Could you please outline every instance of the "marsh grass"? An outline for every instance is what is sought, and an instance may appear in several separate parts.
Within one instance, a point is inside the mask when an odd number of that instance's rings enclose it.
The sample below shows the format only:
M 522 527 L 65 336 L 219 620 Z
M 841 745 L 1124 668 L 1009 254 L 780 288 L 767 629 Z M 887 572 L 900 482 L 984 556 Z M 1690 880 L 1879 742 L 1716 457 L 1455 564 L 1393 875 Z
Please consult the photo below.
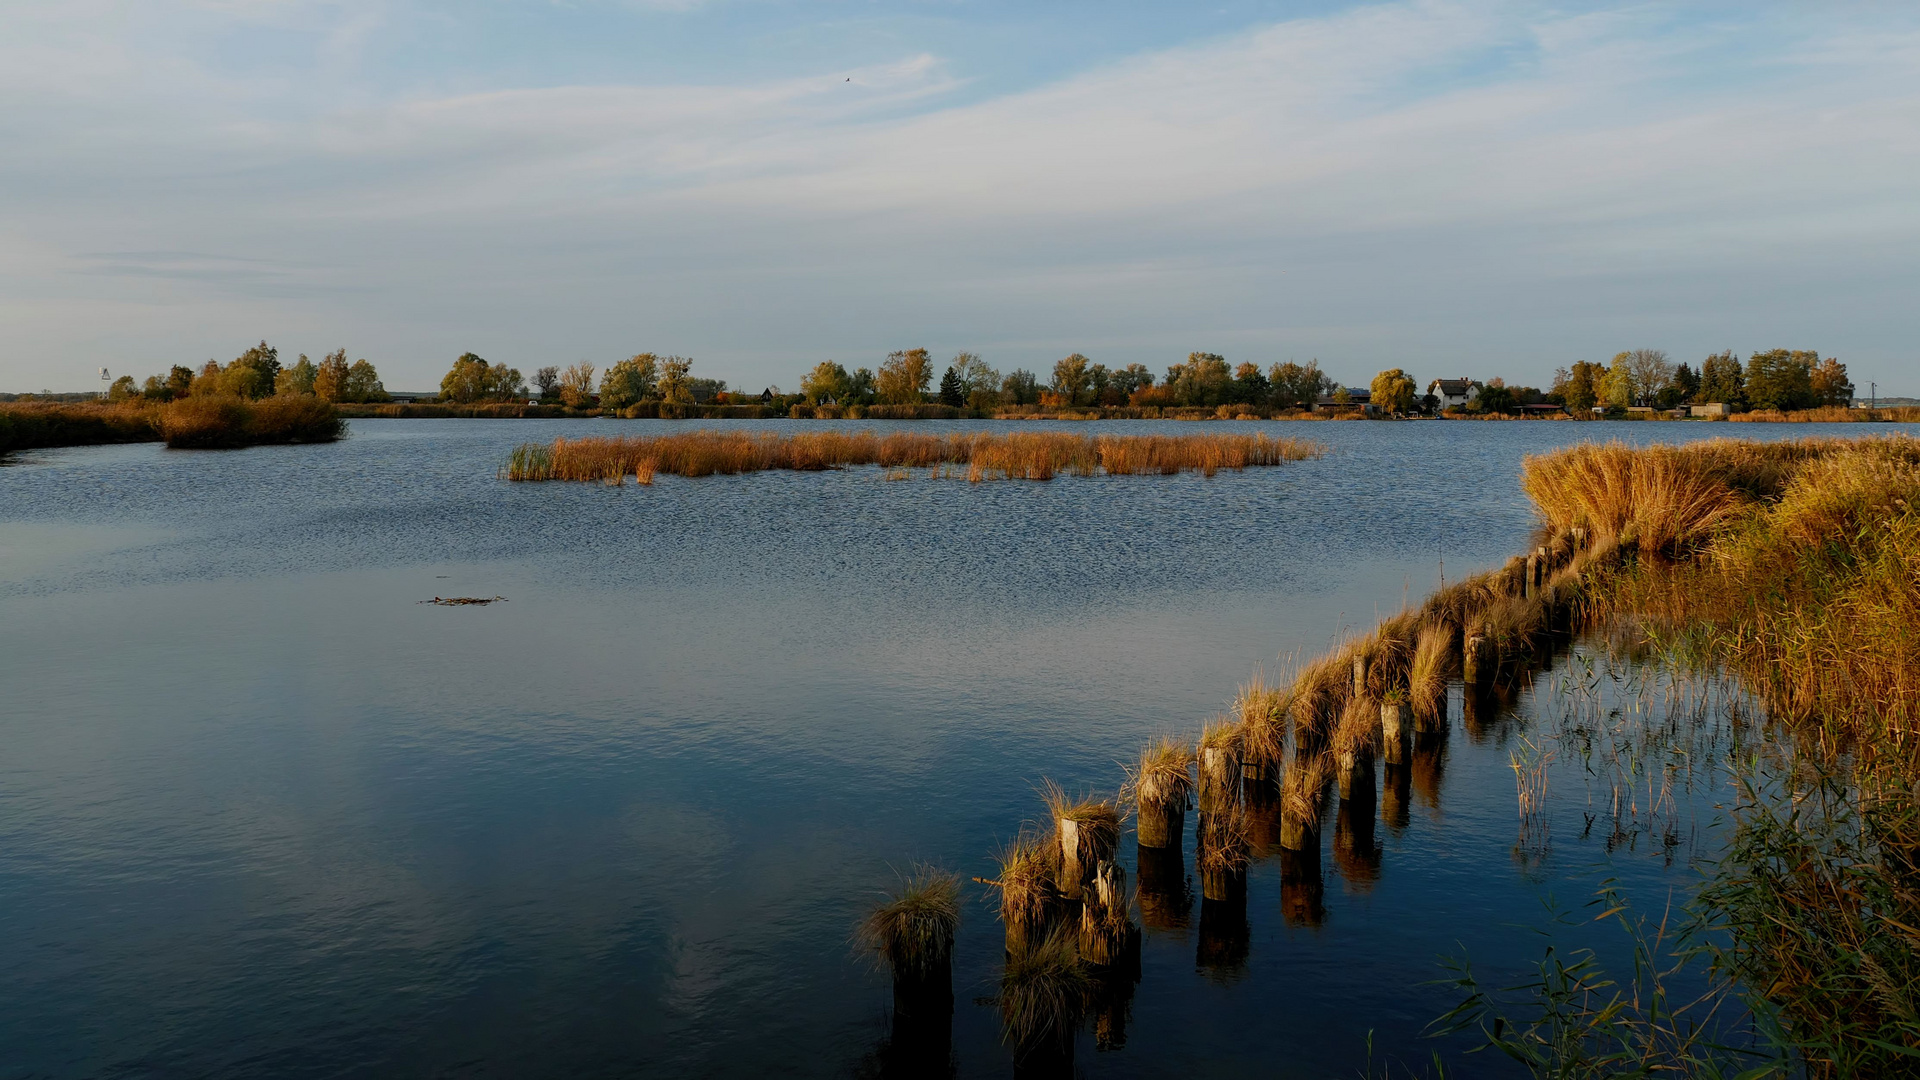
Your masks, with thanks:
M 1184 810 L 1190 806 L 1195 790 L 1193 771 L 1195 756 L 1193 750 L 1185 741 L 1165 736 L 1143 749 L 1137 767 L 1129 778 L 1129 787 L 1140 807 L 1162 810 L 1173 809 Z
M 1424 728 L 1433 728 L 1444 716 L 1449 685 L 1457 669 L 1458 661 L 1452 632 L 1443 624 L 1431 621 L 1421 625 L 1409 668 L 1409 699 L 1418 723 Z
M 999 915 L 1005 927 L 1009 950 L 1040 940 L 1054 924 L 1062 900 L 1056 880 L 1059 860 L 1057 840 L 1025 830 L 1000 850 L 997 856 L 999 871 L 997 880 L 991 883 L 1000 890 Z
M 934 867 L 920 866 L 904 877 L 896 891 L 861 923 L 857 937 L 902 982 L 925 982 L 950 972 L 956 931 L 960 921 L 960 883 L 958 875 Z
M 346 426 L 330 403 L 311 396 L 286 395 L 253 400 L 224 396 L 191 397 L 164 404 L 130 403 L 111 405 L 16 403 L 0 404 L 0 452 L 29 448 L 163 440 L 172 449 L 214 449 L 278 443 L 331 442 L 341 437 Z
M 1324 447 L 1310 441 L 1257 434 L 1210 434 L 1183 436 L 1087 436 L 1056 432 L 934 434 L 825 431 L 779 434 L 707 429 L 656 436 L 556 439 L 542 456 L 523 447 L 511 454 L 501 474 L 513 481 L 604 480 L 612 471 L 627 476 L 642 462 L 651 460 L 655 471 L 689 477 L 773 470 L 814 471 L 880 464 L 895 478 L 906 475 L 903 470 L 926 468 L 930 476 L 955 475 L 962 466 L 969 481 L 1022 479 L 1044 481 L 1059 475 L 1168 475 L 1194 471 L 1206 476 L 1322 456 Z

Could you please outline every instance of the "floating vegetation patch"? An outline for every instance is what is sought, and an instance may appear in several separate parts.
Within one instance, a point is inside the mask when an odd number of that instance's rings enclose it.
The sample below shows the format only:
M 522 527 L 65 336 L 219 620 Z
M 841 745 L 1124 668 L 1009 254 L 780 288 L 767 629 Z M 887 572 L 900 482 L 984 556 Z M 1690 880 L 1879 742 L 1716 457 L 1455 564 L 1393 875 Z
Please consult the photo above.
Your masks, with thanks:
M 421 601 L 417 603 L 445 606 L 466 606 L 487 605 L 499 602 L 505 602 L 506 598 L 502 596 L 496 596 L 491 598 L 469 597 L 436 597 Z
M 910 469 L 925 468 L 932 477 L 964 477 L 970 481 L 1018 479 L 1050 481 L 1054 476 L 1216 474 L 1321 457 L 1326 448 L 1312 441 L 1255 434 L 1214 434 L 1173 436 L 1087 435 L 1053 432 L 933 434 L 824 431 L 783 434 L 709 430 L 651 436 L 559 439 L 550 444 L 526 444 L 514 449 L 500 475 L 514 481 L 562 480 L 619 484 L 629 475 L 644 486 L 659 472 L 689 477 L 774 470 L 817 471 L 863 465 L 882 465 L 889 479 L 905 479 Z

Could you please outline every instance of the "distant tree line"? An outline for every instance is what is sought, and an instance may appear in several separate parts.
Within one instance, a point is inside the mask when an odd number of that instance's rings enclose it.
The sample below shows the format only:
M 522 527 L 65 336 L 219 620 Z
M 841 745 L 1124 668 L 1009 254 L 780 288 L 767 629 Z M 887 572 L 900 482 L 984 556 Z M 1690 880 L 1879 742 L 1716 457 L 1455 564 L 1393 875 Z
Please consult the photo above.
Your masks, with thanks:
M 1817 350 L 1775 349 L 1751 354 L 1744 366 L 1731 350 L 1709 355 L 1696 369 L 1685 363 L 1673 364 L 1665 352 L 1655 349 L 1637 349 L 1617 354 L 1608 365 L 1583 361 L 1557 371 L 1551 395 L 1576 414 L 1596 409 L 1621 410 L 1636 406 L 1670 409 L 1686 404 L 1724 403 L 1732 412 L 1750 409 L 1794 410 L 1851 403 L 1855 392 L 1844 364 L 1833 358 L 1821 359 Z
M 344 348 L 328 354 L 316 365 L 303 353 L 292 365 L 281 365 L 277 349 L 262 341 L 225 365 L 211 359 L 199 369 L 174 364 L 166 374 L 149 376 L 142 385 L 131 376 L 122 376 L 112 382 L 106 396 L 111 403 L 139 400 L 162 402 L 197 396 L 229 396 L 255 400 L 280 395 L 317 397 L 330 402 L 378 402 L 390 399 L 373 364 L 363 358 L 348 364 Z

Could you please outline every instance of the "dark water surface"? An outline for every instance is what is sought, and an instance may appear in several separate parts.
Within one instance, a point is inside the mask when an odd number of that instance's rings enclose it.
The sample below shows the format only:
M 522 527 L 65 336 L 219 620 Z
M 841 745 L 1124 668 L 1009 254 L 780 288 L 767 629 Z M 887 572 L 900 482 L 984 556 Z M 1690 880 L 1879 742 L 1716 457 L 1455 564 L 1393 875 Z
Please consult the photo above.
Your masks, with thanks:
M 1270 673 L 1434 587 L 1522 550 L 1532 521 L 1514 480 L 1522 455 L 1581 439 L 1866 435 L 1865 426 L 1513 423 L 1235 425 L 1327 442 L 1326 459 L 1216 478 L 1063 478 L 1046 484 L 884 479 L 880 470 L 660 480 L 653 488 L 506 484 L 494 471 L 518 441 L 670 426 L 650 421 L 359 421 L 340 445 L 194 453 L 141 444 L 20 454 L 0 479 L 0 1076 L 837 1075 L 873 1069 L 887 1032 L 888 984 L 851 950 L 850 929 L 903 868 L 920 859 L 990 877 L 992 850 L 1038 812 L 1038 781 L 1110 788 L 1146 738 L 1197 730 L 1259 665 Z M 1514 755 L 1525 717 L 1488 729 L 1456 724 L 1444 751 L 1416 763 L 1403 813 L 1358 850 L 1327 829 L 1319 921 L 1282 918 L 1283 867 L 1264 859 L 1252 869 L 1245 959 L 1217 963 L 1199 926 L 1149 930 L 1124 1046 L 1101 1050 L 1082 1032 L 1077 1065 L 1087 1075 L 1351 1076 L 1373 1030 L 1376 1052 L 1423 1058 L 1420 1027 L 1454 1002 L 1434 959 L 1462 947 L 1492 973 L 1538 956 L 1548 893 L 1576 906 L 1608 874 L 1653 902 L 1696 885 L 1722 785 L 1700 782 L 1674 796 L 1696 814 L 1680 844 L 1582 838 L 1580 783 L 1555 781 L 1552 847 L 1517 857 Z M 957 962 L 953 1052 L 962 1076 L 1008 1074 L 992 994 L 1001 935 L 986 890 L 971 885 Z M 507 603 L 443 609 L 421 599 L 499 594 Z

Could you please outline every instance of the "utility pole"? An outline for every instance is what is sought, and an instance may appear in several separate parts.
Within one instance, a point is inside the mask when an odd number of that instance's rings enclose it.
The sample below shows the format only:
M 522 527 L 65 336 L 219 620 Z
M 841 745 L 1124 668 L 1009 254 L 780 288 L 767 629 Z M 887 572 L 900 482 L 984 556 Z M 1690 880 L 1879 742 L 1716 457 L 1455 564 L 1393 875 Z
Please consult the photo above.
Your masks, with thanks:
M 1870 407 L 1877 409 L 1877 383 L 1870 380 Z

